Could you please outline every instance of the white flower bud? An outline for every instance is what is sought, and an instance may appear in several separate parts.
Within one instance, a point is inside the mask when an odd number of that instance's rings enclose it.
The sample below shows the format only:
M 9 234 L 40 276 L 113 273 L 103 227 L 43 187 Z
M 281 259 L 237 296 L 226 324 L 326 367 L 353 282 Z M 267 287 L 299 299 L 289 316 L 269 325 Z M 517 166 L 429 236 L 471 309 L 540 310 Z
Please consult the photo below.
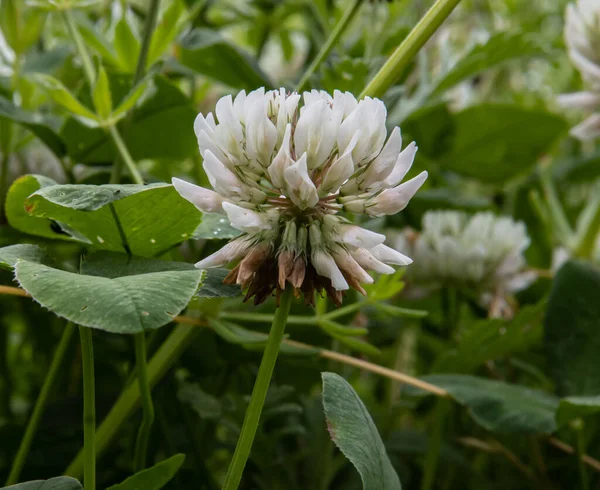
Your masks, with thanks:
M 311 170 L 321 167 L 327 161 L 331 154 L 335 145 L 337 129 L 339 125 L 333 118 L 333 112 L 325 100 L 320 99 L 310 105 L 306 105 L 300 112 L 300 116 L 296 125 L 294 136 L 294 142 L 296 155 L 307 154 L 307 166 Z
M 228 202 L 223 202 L 223 208 L 227 215 L 233 227 L 241 231 L 249 233 L 257 233 L 271 228 L 269 216 L 264 213 L 258 213 L 253 211 Z
M 311 262 L 317 273 L 322 276 L 329 278 L 331 281 L 333 288 L 340 291 L 349 289 L 349 286 L 332 256 L 323 250 L 321 249 L 313 249 L 311 255 Z
M 323 196 L 330 192 L 335 192 L 354 174 L 354 163 L 352 159 L 351 153 L 358 140 L 360 132 L 357 132 L 351 141 L 346 150 L 342 155 L 335 159 L 326 172 L 322 182 L 319 188 L 319 194 Z
M 202 269 L 217 267 L 220 267 L 228 263 L 239 259 L 245 255 L 252 244 L 252 240 L 245 235 L 230 242 L 216 252 L 195 264 L 195 268 Z
M 371 216 L 379 216 L 396 214 L 405 208 L 411 199 L 426 180 L 428 175 L 427 171 L 424 171 L 412 179 L 393 188 L 384 190 L 372 200 L 372 204 L 366 208 L 366 212 Z
M 383 244 L 380 244 L 370 249 L 370 251 L 376 259 L 386 263 L 403 266 L 409 265 L 413 262 L 412 259 L 389 247 Z
M 187 182 L 177 178 L 172 178 L 172 183 L 177 192 L 184 198 L 196 206 L 196 208 L 205 213 L 222 213 L 223 198 L 217 193 L 213 191 Z
M 275 126 L 267 116 L 267 103 L 264 98 L 260 98 L 252 104 L 246 117 L 246 149 L 249 157 L 259 162 L 264 167 L 268 167 L 271 163 L 271 157 L 278 138 L 277 128 Z
M 354 277 L 358 283 L 372 284 L 374 280 L 359 264 L 351 255 L 348 251 L 338 245 L 332 250 L 332 255 L 338 267 L 349 275 Z
M 392 267 L 386 264 L 375 258 L 371 252 L 366 249 L 362 248 L 357 249 L 348 251 L 350 254 L 356 261 L 360 266 L 367 270 L 372 270 L 378 273 L 388 274 L 392 274 L 396 271 Z
M 318 203 L 319 199 L 318 192 L 312 180 L 308 174 L 307 165 L 307 155 L 305 152 L 299 160 L 285 169 L 284 174 L 289 198 L 293 201 L 295 205 L 302 210 L 309 207 L 313 207 Z
M 365 248 L 370 249 L 384 242 L 386 238 L 384 235 L 365 229 L 355 225 L 347 224 L 339 224 L 333 232 L 336 240 L 357 248 Z
M 384 181 L 394 169 L 395 165 L 400 153 L 402 145 L 402 139 L 399 127 L 395 127 L 386 144 L 379 155 L 369 164 L 366 170 L 359 180 L 359 189 L 368 189 L 372 184 Z
M 290 155 L 290 142 L 292 129 L 291 124 L 287 124 L 281 146 L 277 154 L 270 165 L 267 170 L 272 183 L 277 188 L 282 190 L 285 186 L 285 180 L 284 173 L 285 169 L 292 165 L 294 162 Z

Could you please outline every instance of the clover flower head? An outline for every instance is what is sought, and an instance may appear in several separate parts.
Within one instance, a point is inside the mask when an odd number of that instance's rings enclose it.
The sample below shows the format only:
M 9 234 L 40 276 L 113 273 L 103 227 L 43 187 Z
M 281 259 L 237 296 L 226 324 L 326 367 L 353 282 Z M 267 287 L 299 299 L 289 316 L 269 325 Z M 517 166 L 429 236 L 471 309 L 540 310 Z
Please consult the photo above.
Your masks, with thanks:
M 359 101 L 351 94 L 337 91 L 332 95 L 314 90 L 301 95 L 280 90 L 266 91 L 262 88 L 246 94 L 243 90 L 234 98 L 226 96 L 217 101 L 215 114 L 198 115 L 194 124 L 205 171 L 213 191 L 173 178 L 173 184 L 179 193 L 204 213 L 225 213 L 233 226 L 243 234 L 195 265 L 199 268 L 216 267 L 240 260 L 227 277 L 226 282 L 240 284 L 258 305 L 274 291 L 281 292 L 289 282 L 298 296 L 303 294 L 307 304 L 314 304 L 314 292 L 325 291 L 336 304 L 341 304 L 343 292 L 352 287 L 365 294 L 361 284 L 373 281 L 367 270 L 385 273 L 394 272 L 388 264 L 407 265 L 412 260 L 382 243 L 386 237 L 355 225 L 341 215 L 344 211 L 374 217 L 394 214 L 402 210 L 428 177 L 426 171 L 401 184 L 411 166 L 417 149 L 413 142 L 402 151 L 402 140 L 399 128 L 394 128 L 386 142 L 386 108 L 380 100 L 368 98 Z
M 415 286 L 428 290 L 450 285 L 475 291 L 483 305 L 490 306 L 493 301 L 502 301 L 501 307 L 509 306 L 504 302 L 505 296 L 525 288 L 536 278 L 536 273 L 526 270 L 526 261 L 523 254 L 530 242 L 525 226 L 522 222 L 516 222 L 507 217 L 499 217 L 490 212 L 481 212 L 469 217 L 466 213 L 454 211 L 430 211 L 425 214 L 422 221 L 422 231 L 406 230 L 395 238 L 394 248 L 408 251 L 416 261 L 407 271 L 407 279 Z
M 569 56 L 573 64 L 580 72 L 586 86 L 586 91 L 560 95 L 557 100 L 560 105 L 567 108 L 577 108 L 593 113 L 581 123 L 570 130 L 571 135 L 581 140 L 590 140 L 600 136 L 600 115 L 597 111 L 600 106 L 600 3 L 596 0 L 577 0 L 577 2 L 569 4 L 566 9 L 564 34 Z

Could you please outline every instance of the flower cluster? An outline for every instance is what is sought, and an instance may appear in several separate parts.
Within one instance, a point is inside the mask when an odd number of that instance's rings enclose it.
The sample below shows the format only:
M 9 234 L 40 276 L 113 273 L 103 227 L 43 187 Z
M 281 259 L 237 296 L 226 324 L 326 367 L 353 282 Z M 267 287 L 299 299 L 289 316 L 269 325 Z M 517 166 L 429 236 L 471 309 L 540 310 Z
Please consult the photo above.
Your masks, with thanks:
M 476 292 L 481 303 L 490 306 L 493 301 L 503 303 L 506 295 L 525 288 L 536 278 L 535 272 L 525 271 L 526 263 L 523 253 L 529 245 L 530 241 L 524 224 L 505 217 L 499 217 L 489 212 L 481 212 L 470 217 L 465 213 L 454 211 L 431 211 L 424 214 L 421 233 L 411 230 L 407 230 L 397 236 L 394 244 L 395 248 L 407 251 L 415 259 L 415 263 L 407 270 L 407 278 L 411 284 L 427 290 L 449 285 L 469 289 Z
M 567 108 L 578 108 L 593 113 L 581 123 L 571 129 L 571 135 L 582 140 L 589 140 L 600 136 L 600 113 L 596 112 L 600 107 L 600 3 L 596 0 L 578 0 L 576 4 L 568 4 L 566 11 L 565 40 L 570 58 L 574 66 L 579 70 L 586 85 L 587 91 L 560 95 L 557 103 Z
M 297 295 L 303 294 L 307 303 L 314 304 L 314 291 L 325 291 L 336 304 L 341 304 L 342 292 L 352 287 L 365 294 L 361 284 L 374 281 L 367 270 L 390 274 L 395 270 L 387 264 L 408 265 L 412 260 L 382 243 L 386 237 L 355 225 L 341 215 L 342 211 L 374 217 L 394 214 L 402 210 L 427 178 L 427 173 L 423 172 L 410 180 L 400 183 L 411 167 L 417 148 L 413 141 L 403 151 L 400 129 L 396 127 L 387 139 L 385 106 L 380 100 L 368 98 L 359 101 L 351 94 L 337 91 L 331 96 L 324 92 L 287 93 L 284 89 L 266 92 L 262 88 L 247 94 L 243 91 L 234 98 L 227 96 L 217 101 L 215 114 L 198 115 L 194 125 L 205 170 L 213 191 L 173 178 L 173 185 L 181 195 L 205 213 L 226 213 L 233 227 L 244 233 L 214 254 L 197 263 L 198 268 L 218 267 L 241 259 L 225 281 L 240 284 L 257 304 L 265 300 L 274 290 L 281 291 L 290 283 Z

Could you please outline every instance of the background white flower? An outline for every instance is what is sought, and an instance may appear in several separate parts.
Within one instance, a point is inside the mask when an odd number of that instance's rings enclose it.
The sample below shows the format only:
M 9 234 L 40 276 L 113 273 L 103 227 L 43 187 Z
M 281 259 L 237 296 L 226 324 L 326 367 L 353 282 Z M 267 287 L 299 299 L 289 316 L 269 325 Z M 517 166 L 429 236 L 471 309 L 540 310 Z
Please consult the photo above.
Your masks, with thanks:
M 575 3 L 569 4 L 566 9 L 564 34 L 569 56 L 574 66 L 579 70 L 588 90 L 580 92 L 560 95 L 557 100 L 560 105 L 566 108 L 578 108 L 588 112 L 597 111 L 600 107 L 600 2 L 596 0 L 579 0 Z M 579 124 L 571 129 L 571 135 L 581 140 L 587 140 L 596 138 L 600 136 L 600 113 L 595 112 Z
M 427 290 L 450 286 L 470 289 L 476 293 L 482 304 L 496 307 L 508 305 L 490 305 L 494 301 L 503 302 L 506 296 L 527 287 L 536 277 L 536 273 L 526 270 L 526 261 L 523 254 L 530 244 L 525 225 L 510 218 L 497 216 L 490 212 L 481 212 L 469 217 L 466 213 L 455 211 L 430 211 L 425 214 L 422 221 L 422 229 L 420 233 L 409 229 L 395 237 L 394 248 L 405 251 L 411 255 L 415 261 L 407 270 L 407 279 L 413 285 Z
M 215 114 L 198 115 L 194 125 L 207 176 L 214 190 L 205 189 L 175 178 L 173 184 L 180 194 L 203 212 L 226 213 L 233 226 L 245 233 L 219 251 L 196 264 L 200 268 L 221 266 L 242 259 L 225 280 L 230 283 L 237 283 L 248 289 L 247 298 L 255 296 L 255 303 L 260 303 L 275 290 L 284 290 L 287 281 L 295 288 L 297 295 L 303 294 L 307 303 L 314 304 L 314 292 L 325 290 L 337 305 L 341 303 L 343 291 L 353 287 L 364 294 L 361 284 L 371 282 L 367 269 L 389 274 L 394 270 L 386 264 L 405 265 L 411 262 L 409 258 L 383 244 L 385 237 L 354 225 L 339 213 L 344 211 L 371 216 L 391 215 L 403 210 L 428 176 L 426 171 L 401 184 L 413 162 L 417 147 L 413 142 L 403 150 L 400 129 L 395 127 L 386 143 L 386 108 L 380 100 L 367 97 L 359 102 L 352 94 L 336 91 L 332 96 L 324 92 L 288 93 L 283 89 L 267 92 L 262 88 L 246 94 L 243 90 L 234 99 L 230 96 L 223 97 L 216 104 Z

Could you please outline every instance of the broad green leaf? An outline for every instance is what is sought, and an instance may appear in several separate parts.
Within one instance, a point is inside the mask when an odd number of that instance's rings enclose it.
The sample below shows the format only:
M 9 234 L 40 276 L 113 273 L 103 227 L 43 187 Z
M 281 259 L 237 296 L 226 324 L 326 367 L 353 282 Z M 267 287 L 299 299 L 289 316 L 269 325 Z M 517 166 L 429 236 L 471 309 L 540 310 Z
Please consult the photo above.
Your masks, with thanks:
M 114 44 L 119 62 L 119 65 L 122 70 L 128 73 L 132 73 L 135 71 L 141 48 L 140 42 L 135 35 L 133 31 L 133 28 L 127 18 L 128 14 L 125 12 L 122 18 L 117 23 L 115 27 L 114 40 Z
M 454 116 L 454 136 L 450 147 L 440 158 L 442 164 L 445 168 L 487 183 L 501 184 L 530 170 L 542 154 L 550 149 L 555 140 L 567 129 L 565 120 L 555 114 L 543 111 L 526 109 L 515 105 L 481 104 L 466 109 Z
M 83 488 L 79 481 L 73 478 L 64 476 L 52 478 L 46 480 L 38 480 L 21 483 L 2 488 L 2 490 L 79 490 Z
M 172 186 L 167 184 L 152 184 L 150 185 L 60 185 L 42 188 L 27 198 L 25 205 L 31 216 L 51 219 L 59 222 L 63 230 L 79 241 L 86 242 L 98 249 L 132 253 L 141 256 L 153 256 L 161 253 L 189 238 L 201 219 L 201 214 L 189 203 L 179 196 Z M 37 234 L 26 228 L 26 232 Z M 123 239 L 125 235 L 126 245 Z
M 151 159 L 162 159 L 183 160 L 198 153 L 197 141 L 193 129 L 193 123 L 196 113 L 191 101 L 174 85 L 158 75 L 154 80 L 155 89 L 151 95 L 133 111 L 133 122 L 124 139 L 134 160 Z M 61 135 L 67 143 L 68 152 L 77 162 L 86 164 L 107 163 L 112 164 L 117 155 L 114 145 L 104 130 L 98 128 L 92 129 L 73 118 L 69 118 L 61 130 Z
M 4 117 L 28 129 L 44 143 L 55 154 L 59 157 L 63 157 L 66 153 L 66 145 L 63 140 L 53 128 L 52 120 L 42 114 L 26 111 L 16 106 L 10 101 L 4 97 L 0 97 L 0 118 Z
M 180 0 L 172 0 L 164 12 L 159 18 L 159 21 L 152 35 L 147 61 L 149 67 L 162 56 L 168 48 L 169 44 L 173 42 L 181 28 L 180 22 L 184 16 L 186 9 L 184 3 Z
M 340 376 L 334 373 L 324 372 L 322 376 L 323 382 L 323 404 L 330 434 L 335 443 L 356 468 L 361 476 L 364 490 L 401 490 L 401 484 L 387 454 L 383 443 L 375 425 L 365 406 L 350 384 Z
M 106 490 L 159 490 L 165 486 L 176 474 L 185 460 L 185 454 L 178 454 L 168 459 L 161 462 L 151 467 L 141 471 L 128 478 L 121 483 L 111 486 Z
M 108 118 L 112 111 L 112 100 L 109 82 L 105 69 L 101 66 L 99 70 L 93 91 L 93 100 L 96 111 L 99 117 L 104 121 Z
M 115 333 L 130 334 L 158 328 L 172 321 L 187 305 L 201 283 L 204 272 L 199 270 L 151 272 L 112 278 L 72 273 L 28 261 L 22 260 L 15 265 L 15 276 L 20 285 L 24 289 L 39 303 L 57 315 L 77 324 Z
M 600 355 L 600 303 L 599 299 L 600 283 L 600 270 L 589 263 L 570 261 L 561 267 L 554 279 L 544 323 L 545 345 L 549 368 L 556 384 L 557 393 L 562 396 L 594 396 L 600 394 L 600 369 L 596 369 Z
M 33 78 L 43 86 L 55 102 L 60 105 L 72 114 L 81 118 L 84 123 L 91 126 L 95 126 L 97 122 L 97 118 L 95 114 L 78 101 L 76 97 L 58 80 L 50 75 L 42 74 L 38 74 Z
M 445 353 L 434 365 L 434 372 L 469 372 L 490 360 L 494 360 L 525 351 L 536 345 L 540 344 L 543 336 L 542 321 L 547 301 L 541 301 L 536 305 L 524 307 L 512 320 L 496 319 L 479 320 L 461 332 L 460 341 L 457 348 Z
M 193 29 L 181 42 L 179 56 L 181 63 L 199 73 L 231 87 L 252 90 L 262 86 L 269 88 L 274 85 L 268 78 L 260 69 L 256 61 L 251 58 L 249 54 L 245 53 L 239 48 L 223 38 L 217 32 L 206 29 Z
M 466 375 L 450 374 L 436 374 L 422 377 L 421 379 L 444 389 L 459 403 L 467 407 L 470 414 L 477 423 L 489 431 L 504 433 L 553 433 L 556 429 L 555 414 L 560 400 L 554 395 L 541 391 L 499 381 Z M 408 390 L 412 392 L 417 390 Z
M 20 231 L 33 235 L 56 239 L 74 241 L 73 237 L 64 231 L 58 222 L 48 219 L 32 216 L 25 210 L 25 201 L 29 196 L 43 187 L 56 185 L 56 182 L 46 177 L 39 175 L 26 175 L 17 179 L 11 186 L 7 195 L 5 213 L 10 226 Z
M 575 419 L 584 417 L 596 414 L 600 412 L 600 395 L 595 396 L 574 396 L 561 399 L 556 416 L 556 420 L 559 427 Z
M 435 82 L 431 93 L 436 94 L 448 89 L 465 79 L 471 77 L 491 68 L 517 58 L 528 57 L 543 54 L 544 50 L 531 34 L 519 32 L 499 32 L 490 37 L 485 44 L 475 46 L 459 60 L 453 64 L 452 68 Z
M 228 218 L 224 215 L 212 213 L 204 213 L 200 224 L 193 233 L 192 238 L 197 239 L 230 239 L 241 235 L 242 232 L 232 227 Z
M 37 263 L 45 261 L 47 259 L 47 255 L 45 251 L 36 245 L 28 244 L 17 244 L 0 248 L 0 268 L 4 268 L 10 270 L 14 268 L 18 260 L 25 260 Z

